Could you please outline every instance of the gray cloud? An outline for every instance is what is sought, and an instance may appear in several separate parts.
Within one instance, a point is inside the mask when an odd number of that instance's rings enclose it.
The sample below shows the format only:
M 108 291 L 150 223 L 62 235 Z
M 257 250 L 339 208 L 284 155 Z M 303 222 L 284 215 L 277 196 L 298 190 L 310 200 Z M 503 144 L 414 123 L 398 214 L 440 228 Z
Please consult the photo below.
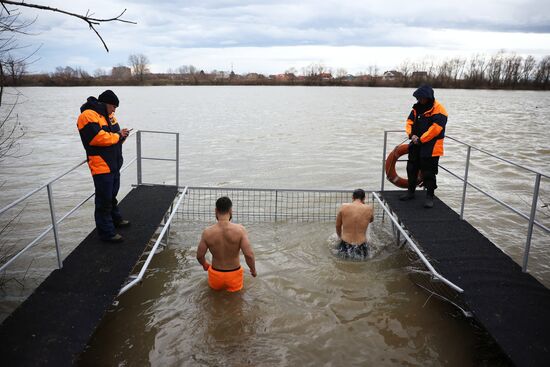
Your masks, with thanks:
M 550 35 L 550 3 L 546 0 L 509 0 L 505 2 L 494 0 L 463 0 L 459 2 L 448 0 L 415 2 L 408 0 L 362 1 L 344 0 L 310 1 L 267 0 L 260 2 L 241 0 L 211 0 L 169 1 L 129 0 L 113 2 L 105 0 L 97 0 L 92 6 L 88 1 L 76 0 L 69 2 L 54 0 L 49 5 L 84 14 L 91 5 L 97 17 L 110 17 L 127 7 L 125 18 L 138 21 L 137 26 L 118 23 L 103 24 L 98 29 L 114 52 L 106 55 L 102 53 L 101 44 L 81 21 L 54 14 L 21 9 L 26 16 L 31 17 L 38 14 L 39 18 L 33 27 L 40 35 L 30 39 L 43 44 L 43 60 L 38 67 L 50 68 L 53 63 L 57 64 L 93 53 L 98 65 L 125 63 L 128 53 L 149 51 L 151 60 L 155 58 L 155 50 L 210 48 L 301 46 L 307 45 L 381 47 L 404 47 L 447 48 L 461 45 L 455 31 L 467 31 L 491 33 L 518 33 Z M 548 44 L 539 47 L 549 49 Z M 488 50 L 494 46 L 487 43 Z M 451 34 L 456 38 L 445 37 Z

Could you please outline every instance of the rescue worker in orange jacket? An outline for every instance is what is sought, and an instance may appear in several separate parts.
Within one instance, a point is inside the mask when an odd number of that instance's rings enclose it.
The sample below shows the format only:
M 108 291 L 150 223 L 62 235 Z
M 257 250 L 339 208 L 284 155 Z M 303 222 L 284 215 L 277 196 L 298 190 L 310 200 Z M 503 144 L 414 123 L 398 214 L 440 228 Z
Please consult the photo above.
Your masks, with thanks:
M 93 177 L 95 189 L 95 211 L 94 215 L 97 229 L 100 238 L 105 241 L 114 242 L 123 242 L 123 237 L 115 231 L 115 227 L 124 227 L 130 225 L 129 221 L 123 219 L 119 211 L 116 197 L 120 186 L 120 169 L 123 163 L 122 150 L 122 144 L 129 133 L 129 129 L 121 129 L 114 115 L 115 110 L 119 105 L 119 98 L 110 90 L 106 90 L 96 98 L 90 96 L 80 109 L 81 113 L 78 118 L 77 125 L 83 145 L 86 151 L 88 164 Z
M 428 85 L 423 85 L 416 90 L 413 95 L 418 101 L 413 106 L 406 123 L 406 131 L 410 139 L 407 168 L 408 184 L 408 189 L 406 193 L 399 198 L 402 200 L 414 199 L 418 173 L 420 171 L 422 175 L 423 183 L 426 189 L 426 198 L 424 203 L 424 207 L 429 208 L 433 207 L 434 192 L 437 187 L 436 180 L 436 176 L 438 172 L 438 167 L 439 157 L 444 155 L 443 145 L 448 114 L 442 104 L 435 100 L 433 89 Z

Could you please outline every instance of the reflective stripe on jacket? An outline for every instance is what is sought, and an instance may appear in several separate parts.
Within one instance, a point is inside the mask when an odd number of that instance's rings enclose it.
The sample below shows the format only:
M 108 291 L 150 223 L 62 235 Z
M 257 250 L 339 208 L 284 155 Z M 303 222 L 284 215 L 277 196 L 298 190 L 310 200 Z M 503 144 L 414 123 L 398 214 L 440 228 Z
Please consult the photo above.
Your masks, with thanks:
M 432 108 L 421 114 L 418 114 L 414 106 L 406 122 L 406 131 L 409 136 L 414 135 L 418 136 L 421 142 L 420 151 L 420 157 L 432 157 L 443 156 L 444 154 L 443 144 L 445 135 L 445 131 L 448 115 L 443 105 L 436 100 L 435 99 Z
M 113 114 L 107 116 L 106 106 L 94 97 L 89 97 L 87 101 L 81 108 L 81 113 L 78 118 L 77 125 L 83 145 L 86 151 L 88 163 L 92 175 L 102 174 L 114 172 L 118 172 L 122 166 L 123 161 L 122 156 L 122 141 L 120 133 L 120 128 Z

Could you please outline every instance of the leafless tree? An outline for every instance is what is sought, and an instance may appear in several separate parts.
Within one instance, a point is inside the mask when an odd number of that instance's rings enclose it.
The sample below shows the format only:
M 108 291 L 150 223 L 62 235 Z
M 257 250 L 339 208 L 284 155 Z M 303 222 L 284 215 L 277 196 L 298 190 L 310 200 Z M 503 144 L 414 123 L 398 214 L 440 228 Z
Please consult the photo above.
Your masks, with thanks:
M 128 57 L 128 62 L 132 70 L 132 75 L 136 78 L 141 82 L 144 80 L 146 74 L 150 72 L 148 67 L 150 62 L 147 56 L 143 54 L 133 54 Z
M 550 86 L 550 56 L 545 56 L 538 64 L 535 76 L 535 82 L 540 86 L 545 89 L 548 89 Z
M 93 75 L 96 78 L 100 78 L 105 77 L 107 76 L 107 72 L 103 69 L 102 68 L 98 68 L 94 70 Z
M 370 65 L 368 68 L 368 75 L 370 75 L 372 77 L 378 77 L 380 72 L 378 65 Z
M 524 59 L 521 72 L 521 81 L 523 84 L 527 84 L 531 81 L 533 77 L 533 73 L 536 67 L 536 59 L 531 55 L 529 55 Z
M 412 65 L 410 61 L 411 60 L 405 60 L 398 66 L 397 71 L 402 74 L 403 81 L 407 86 L 410 77 L 412 73 Z
M 469 85 L 473 87 L 482 85 L 485 80 L 485 75 L 487 68 L 487 63 L 486 56 L 481 54 L 477 54 L 472 56 L 467 64 L 465 74 L 465 79 L 468 81 Z

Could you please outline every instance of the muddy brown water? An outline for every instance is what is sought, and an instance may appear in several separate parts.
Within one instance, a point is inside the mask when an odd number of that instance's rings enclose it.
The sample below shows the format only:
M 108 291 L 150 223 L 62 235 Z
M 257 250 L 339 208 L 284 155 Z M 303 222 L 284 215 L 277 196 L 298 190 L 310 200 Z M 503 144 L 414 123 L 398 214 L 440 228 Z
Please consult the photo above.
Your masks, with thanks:
M 109 310 L 78 364 L 85 365 L 157 366 L 202 365 L 410 365 L 457 366 L 506 364 L 492 341 L 451 307 L 421 292 L 408 278 L 408 260 L 403 251 L 395 246 L 386 227 L 377 221 L 373 234 L 380 239 L 380 253 L 365 263 L 349 263 L 334 257 L 329 249 L 334 223 L 246 223 L 257 254 L 259 278 L 246 277 L 244 291 L 234 296 L 209 291 L 205 274 L 193 258 L 201 229 L 210 222 L 178 222 L 170 239 L 171 247 L 156 257 L 144 283 L 121 297 L 119 305 Z M 376 88 L 164 87 L 114 87 L 122 102 L 116 116 L 125 127 L 180 132 L 181 184 L 203 186 L 338 189 L 380 189 L 383 130 L 400 129 L 413 101 L 410 89 Z M 550 92 L 436 90 L 436 96 L 449 110 L 448 134 L 530 167 L 549 172 Z M 21 88 L 24 98 L 18 116 L 28 131 L 21 142 L 22 157 L 1 162 L 1 207 L 85 158 L 75 126 L 78 108 L 86 97 L 103 91 L 97 88 Z M 528 223 L 469 189 L 464 216 L 516 261 L 521 263 Z M 534 176 L 474 152 L 469 174 L 472 181 L 523 212 L 529 214 Z M 0 313 L 4 319 L 56 265 L 51 234 L 5 273 L 0 298 Z M 47 196 L 42 192 L 1 218 L 2 223 L 19 214 L 5 234 L 4 248 L 19 249 L 50 223 Z M 87 167 L 81 167 L 53 186 L 58 218 L 93 190 Z M 87 204 L 59 228 L 64 257 L 92 230 L 92 204 Z M 529 271 L 546 285 L 550 285 L 550 253 L 547 249 L 548 235 L 535 229 Z M 459 209 L 463 184 L 441 171 L 437 194 L 455 210 Z M 174 164 L 145 162 L 144 182 L 174 183 Z M 171 158 L 175 151 L 173 139 L 161 136 L 143 137 L 146 155 Z M 463 175 L 465 149 L 448 140 L 442 164 Z M 543 178 L 536 218 L 550 226 L 547 206 L 550 184 Z M 135 164 L 124 173 L 122 195 L 136 182 Z M 127 162 L 135 156 L 135 140 L 130 139 L 124 149 Z M 403 141 L 403 135 L 390 135 L 389 148 Z

